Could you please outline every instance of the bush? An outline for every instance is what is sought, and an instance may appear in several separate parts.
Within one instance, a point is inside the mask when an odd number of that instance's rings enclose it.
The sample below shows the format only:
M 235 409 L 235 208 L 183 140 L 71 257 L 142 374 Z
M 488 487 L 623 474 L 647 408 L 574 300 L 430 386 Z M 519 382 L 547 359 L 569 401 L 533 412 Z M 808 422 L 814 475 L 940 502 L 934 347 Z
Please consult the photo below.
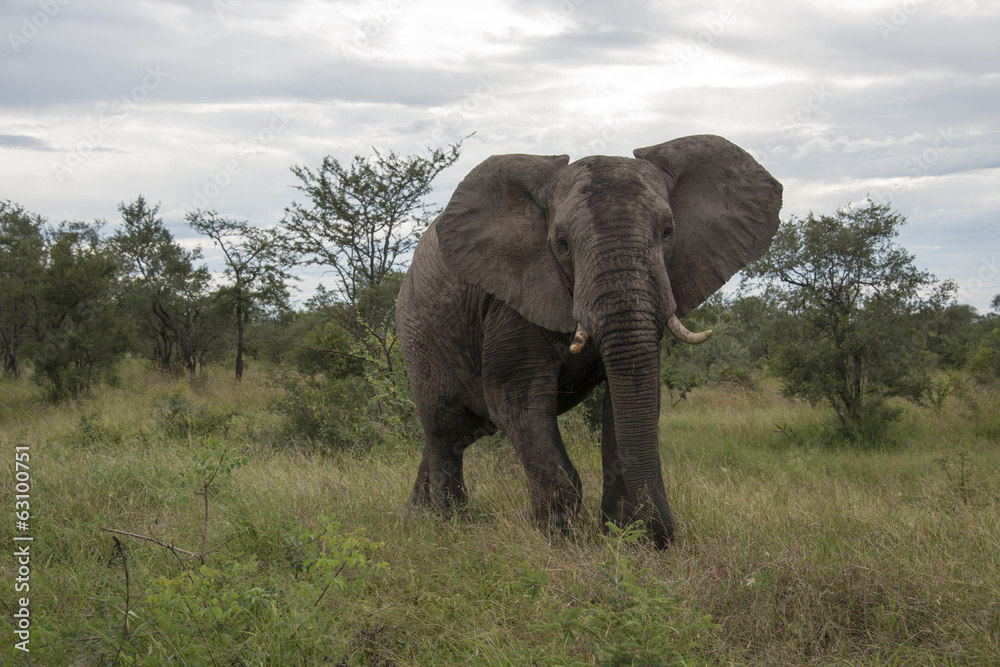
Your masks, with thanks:
M 760 287 L 778 308 L 773 323 L 776 334 L 769 367 L 782 381 L 786 395 L 804 398 L 814 405 L 825 401 L 834 409 L 846 435 L 860 437 L 883 434 L 886 425 L 899 415 L 884 404 L 891 398 L 901 398 L 920 405 L 931 395 L 935 386 L 928 370 L 931 355 L 924 351 L 929 318 L 941 310 L 954 289 L 953 283 L 939 283 L 930 273 L 917 269 L 911 255 L 893 241 L 905 219 L 888 206 L 867 202 L 859 206 L 846 206 L 829 215 L 792 219 L 781 225 L 768 252 L 744 269 L 744 286 Z
M 273 403 L 271 409 L 285 418 L 289 435 L 323 443 L 338 449 L 351 447 L 357 441 L 358 419 L 366 402 L 367 388 L 363 379 L 354 377 L 338 379 L 327 379 L 323 377 L 304 377 L 285 371 L 272 376 L 272 383 L 283 390 L 284 396 Z
M 968 362 L 968 368 L 978 382 L 985 385 L 994 385 L 1000 381 L 1000 328 L 993 330 L 987 339 L 974 348 Z
M 156 420 L 162 430 L 174 437 L 184 437 L 188 439 L 222 433 L 227 433 L 232 424 L 232 419 L 238 413 L 227 409 L 214 408 L 206 403 L 194 401 L 186 396 L 183 389 L 178 388 L 155 396 L 153 401 Z

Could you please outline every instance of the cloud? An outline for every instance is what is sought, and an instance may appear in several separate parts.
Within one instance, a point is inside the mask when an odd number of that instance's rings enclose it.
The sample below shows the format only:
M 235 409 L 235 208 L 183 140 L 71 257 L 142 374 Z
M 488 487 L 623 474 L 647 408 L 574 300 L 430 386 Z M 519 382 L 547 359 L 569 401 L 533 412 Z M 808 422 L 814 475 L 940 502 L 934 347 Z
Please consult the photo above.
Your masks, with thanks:
M 9 134 L 0 134 L 0 148 L 8 148 L 38 151 L 51 151 L 56 150 L 45 141 L 33 136 Z
M 102 3 L 66 2 L 17 50 L 0 40 L 0 90 L 13 92 L 0 97 L 0 180 L 8 197 L 52 219 L 116 218 L 116 203 L 140 194 L 163 203 L 164 214 L 182 230 L 182 210 L 235 160 L 240 170 L 210 204 L 225 214 L 273 225 L 293 198 L 291 164 L 317 165 L 326 154 L 345 160 L 374 148 L 409 153 L 442 146 L 468 136 L 461 161 L 439 177 L 434 198 L 442 204 L 463 175 L 492 153 L 631 155 L 632 149 L 695 133 L 720 133 L 750 151 L 785 185 L 785 214 L 827 210 L 877 191 L 886 192 L 910 219 L 920 258 L 942 276 L 976 265 L 979 248 L 1000 246 L 995 218 L 1000 139 L 994 116 L 1000 105 L 1000 65 L 995 56 L 1000 14 L 995 3 L 869 1 L 770 3 L 734 0 L 708 1 L 485 0 L 465 4 L 432 0 L 165 0 L 149 4 L 111 0 Z M 0 24 L 16 34 L 39 9 L 37 0 L 0 2 Z M 254 142 L 276 113 L 287 114 L 288 124 L 268 142 Z M 60 181 L 52 166 L 77 152 L 79 165 Z M 149 67 L 164 74 L 153 88 Z

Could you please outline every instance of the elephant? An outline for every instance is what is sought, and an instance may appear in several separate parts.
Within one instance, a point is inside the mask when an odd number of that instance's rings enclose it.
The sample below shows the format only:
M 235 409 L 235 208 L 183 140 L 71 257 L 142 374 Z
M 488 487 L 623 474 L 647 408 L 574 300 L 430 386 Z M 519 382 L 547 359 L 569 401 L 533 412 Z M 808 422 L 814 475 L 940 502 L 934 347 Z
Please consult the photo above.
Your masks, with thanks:
M 463 178 L 443 210 L 422 235 L 402 284 L 396 308 L 397 332 L 425 444 L 408 504 L 447 512 L 468 502 L 463 475 L 463 451 L 479 437 L 504 430 L 528 477 L 533 517 L 540 525 L 568 529 L 582 502 L 582 483 L 561 438 L 556 416 L 579 404 L 598 384 L 606 382 L 601 439 L 603 475 L 601 519 L 623 525 L 641 517 L 656 547 L 665 548 L 673 539 L 675 526 L 665 488 L 658 445 L 660 404 L 660 345 L 665 329 L 688 344 L 703 342 L 712 332 L 692 333 L 678 320 L 720 288 L 735 272 L 765 252 L 778 228 L 783 186 L 744 150 L 720 136 L 698 134 L 635 150 L 634 157 L 588 156 L 571 163 L 568 156 L 512 154 L 490 156 Z

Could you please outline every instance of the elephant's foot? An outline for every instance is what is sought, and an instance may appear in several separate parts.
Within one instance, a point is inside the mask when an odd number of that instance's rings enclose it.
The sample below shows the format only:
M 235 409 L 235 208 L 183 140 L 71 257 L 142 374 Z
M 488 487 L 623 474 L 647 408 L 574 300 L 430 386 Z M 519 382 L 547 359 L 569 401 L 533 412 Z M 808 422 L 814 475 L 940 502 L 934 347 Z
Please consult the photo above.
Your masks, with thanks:
M 601 505 L 602 523 L 612 522 L 617 526 L 623 528 L 637 521 L 642 521 L 643 525 L 649 533 L 655 545 L 661 549 L 667 547 L 673 539 L 674 528 L 672 514 L 664 499 L 663 503 L 665 511 L 658 510 L 655 502 L 648 498 L 643 502 L 637 504 L 631 501 L 624 489 L 618 490 L 605 490 Z
M 582 489 L 577 486 L 568 486 L 553 490 L 540 498 L 536 495 L 533 501 L 533 515 L 535 521 L 541 528 L 565 533 L 569 531 L 582 503 Z
M 426 461 L 422 462 L 418 471 L 418 475 L 409 498 L 409 504 L 419 507 L 425 507 L 446 514 L 450 514 L 452 510 L 462 507 L 467 503 L 468 497 L 461 479 L 461 470 L 457 470 L 457 475 L 442 471 L 428 472 Z

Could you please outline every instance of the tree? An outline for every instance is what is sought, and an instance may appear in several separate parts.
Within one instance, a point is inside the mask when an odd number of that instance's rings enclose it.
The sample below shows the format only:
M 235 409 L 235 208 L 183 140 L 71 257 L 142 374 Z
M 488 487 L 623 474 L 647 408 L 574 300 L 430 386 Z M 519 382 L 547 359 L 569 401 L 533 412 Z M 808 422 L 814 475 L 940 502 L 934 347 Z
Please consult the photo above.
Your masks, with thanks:
M 19 375 L 21 370 L 20 355 L 21 344 L 32 336 L 32 325 L 37 323 L 40 295 L 47 254 L 44 219 L 9 201 L 0 202 L 0 355 L 5 375 Z
M 242 380 L 244 364 L 244 330 L 250 316 L 257 310 L 286 308 L 288 303 L 287 281 L 292 278 L 287 269 L 293 262 L 293 257 L 280 230 L 254 227 L 246 222 L 223 217 L 213 211 L 203 212 L 199 210 L 188 214 L 187 218 L 192 227 L 212 240 L 222 251 L 225 263 L 225 274 L 230 281 L 219 293 L 230 306 L 237 330 L 235 374 L 237 381 Z
M 983 330 L 980 334 L 978 343 L 970 351 L 967 365 L 977 380 L 986 384 L 994 384 L 1000 380 L 1000 293 L 991 300 L 991 314 L 983 317 L 981 323 Z
M 141 195 L 135 201 L 118 205 L 122 218 L 122 227 L 109 239 L 122 267 L 120 298 L 136 323 L 139 336 L 147 342 L 149 355 L 160 367 L 169 368 L 176 358 L 193 378 L 198 365 L 206 352 L 218 338 L 218 328 L 212 320 L 213 309 L 209 293 L 210 275 L 206 265 L 194 266 L 201 258 L 201 249 L 185 250 L 177 243 L 159 216 L 159 204 L 151 207 Z
M 283 223 L 291 239 L 291 246 L 308 263 L 330 267 L 337 276 L 336 292 L 341 300 L 352 305 L 356 304 L 363 290 L 379 286 L 386 277 L 399 267 L 400 261 L 415 247 L 421 232 L 438 212 L 425 202 L 435 177 L 459 158 L 461 141 L 445 149 L 437 149 L 426 157 L 419 155 L 401 156 L 394 152 L 384 155 L 376 150 L 373 157 L 356 156 L 347 168 L 331 156 L 325 157 L 317 173 L 300 164 L 290 168 L 301 184 L 295 187 L 309 198 L 309 203 L 305 205 L 293 202 L 286 212 Z
M 853 437 L 878 431 L 899 414 L 885 404 L 890 397 L 899 397 L 920 404 L 933 387 L 924 355 L 924 327 L 927 314 L 942 307 L 955 287 L 950 283 L 939 284 L 932 275 L 915 267 L 912 256 L 893 242 L 906 219 L 887 206 L 868 200 L 859 206 L 845 206 L 830 215 L 794 217 L 780 227 L 767 254 L 744 269 L 743 289 L 759 288 L 783 313 L 776 316 L 770 368 L 783 382 L 786 393 L 817 403 L 825 400 L 832 406 L 845 433 Z
M 31 341 L 26 350 L 34 366 L 36 382 L 47 385 L 52 398 L 72 397 L 88 391 L 97 373 L 108 372 L 124 353 L 127 345 L 127 335 L 117 311 L 117 305 L 112 297 L 117 276 L 117 265 L 113 256 L 99 236 L 100 223 L 91 224 L 75 222 L 62 224 L 48 239 L 46 263 L 37 295 L 38 308 Z

